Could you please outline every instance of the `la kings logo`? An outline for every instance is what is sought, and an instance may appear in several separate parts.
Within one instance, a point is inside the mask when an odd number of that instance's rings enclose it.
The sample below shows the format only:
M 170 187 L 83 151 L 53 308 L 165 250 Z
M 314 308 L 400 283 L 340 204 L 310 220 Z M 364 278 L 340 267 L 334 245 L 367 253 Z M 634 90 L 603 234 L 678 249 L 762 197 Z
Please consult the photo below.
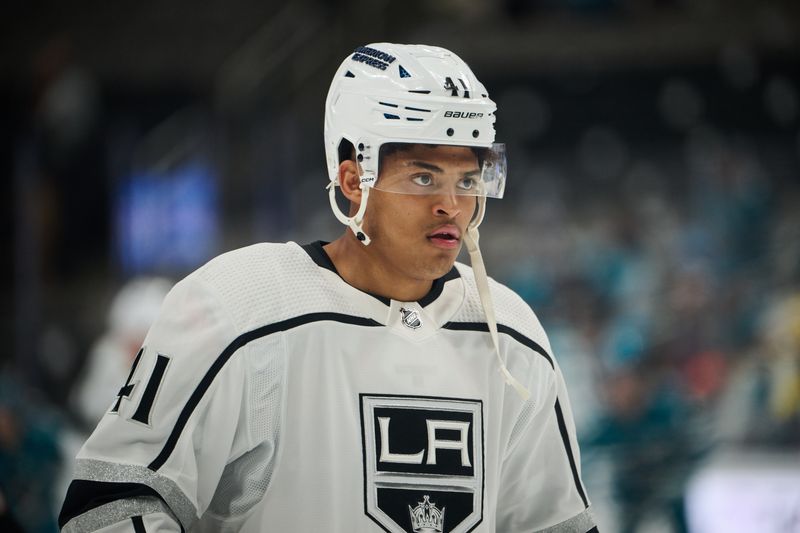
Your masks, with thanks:
M 365 478 L 365 513 L 386 531 L 392 533 L 463 533 L 471 531 L 482 521 L 484 484 L 482 404 L 480 400 L 361 394 L 360 399 Z

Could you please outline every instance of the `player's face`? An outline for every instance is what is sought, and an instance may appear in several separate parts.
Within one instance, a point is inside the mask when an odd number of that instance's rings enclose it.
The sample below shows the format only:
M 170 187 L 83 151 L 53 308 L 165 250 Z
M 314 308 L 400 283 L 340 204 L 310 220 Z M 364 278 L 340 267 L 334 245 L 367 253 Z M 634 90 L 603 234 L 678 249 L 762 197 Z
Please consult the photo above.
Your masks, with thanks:
M 461 247 L 464 234 L 476 208 L 477 197 L 457 194 L 458 190 L 480 173 L 479 163 L 474 151 L 464 147 L 414 145 L 408 149 L 392 153 L 383 159 L 378 182 L 370 194 L 365 221 L 365 230 L 372 240 L 367 251 L 398 270 L 398 274 L 419 280 L 433 280 L 445 274 L 452 268 Z M 405 194 L 384 191 L 403 189 L 403 183 L 410 183 L 416 192 L 421 192 L 431 183 L 439 184 L 436 194 Z

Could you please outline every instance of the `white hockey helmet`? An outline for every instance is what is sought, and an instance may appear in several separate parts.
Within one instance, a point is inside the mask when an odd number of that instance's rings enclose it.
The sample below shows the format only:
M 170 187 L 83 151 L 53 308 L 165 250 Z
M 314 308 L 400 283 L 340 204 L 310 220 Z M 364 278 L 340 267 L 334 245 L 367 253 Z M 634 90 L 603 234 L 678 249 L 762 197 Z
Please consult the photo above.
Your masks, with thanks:
M 378 178 L 380 149 L 384 144 L 395 143 L 463 146 L 480 149 L 481 172 L 474 186 L 459 189 L 453 192 L 483 197 L 502 197 L 505 185 L 506 167 L 504 145 L 495 144 L 495 104 L 467 64 L 455 54 L 443 48 L 431 46 L 378 43 L 357 48 L 341 65 L 335 75 L 327 95 L 324 132 L 331 204 L 334 213 L 341 222 L 349 226 L 362 242 L 368 245 L 369 239 L 361 229 L 370 187 L 381 188 Z M 359 211 L 354 217 L 347 217 L 336 204 L 333 188 L 337 185 L 340 161 L 352 158 L 353 148 L 360 166 L 362 199 Z M 475 224 L 479 224 L 483 214 L 483 201 L 481 207 Z M 391 192 L 415 193 L 409 190 L 396 190 Z

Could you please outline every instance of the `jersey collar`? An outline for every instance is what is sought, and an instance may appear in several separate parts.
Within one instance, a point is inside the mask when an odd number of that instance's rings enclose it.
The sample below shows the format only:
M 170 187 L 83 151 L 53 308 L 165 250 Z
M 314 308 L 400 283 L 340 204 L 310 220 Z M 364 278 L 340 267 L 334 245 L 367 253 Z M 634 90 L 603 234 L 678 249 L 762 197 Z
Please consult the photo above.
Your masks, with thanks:
M 319 240 L 308 244 L 302 245 L 303 249 L 319 267 L 332 271 L 344 281 L 323 246 L 328 244 L 328 242 Z M 430 290 L 426 295 L 416 302 L 420 307 L 426 307 L 434 302 L 441 296 L 448 281 L 455 280 L 460 278 L 460 274 L 454 265 L 449 272 L 434 281 Z M 392 301 L 389 298 L 364 291 L 360 291 L 376 299 L 385 305 L 390 306 Z

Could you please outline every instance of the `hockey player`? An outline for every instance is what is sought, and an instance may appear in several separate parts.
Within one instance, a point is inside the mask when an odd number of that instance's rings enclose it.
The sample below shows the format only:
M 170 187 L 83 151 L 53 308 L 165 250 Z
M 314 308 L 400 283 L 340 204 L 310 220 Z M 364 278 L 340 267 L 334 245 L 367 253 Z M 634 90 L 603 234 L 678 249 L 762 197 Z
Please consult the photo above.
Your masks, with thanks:
M 494 140 L 495 105 L 467 65 L 453 53 L 437 47 L 380 43 L 358 48 L 336 71 L 326 102 L 325 136 L 331 208 L 348 229 L 334 243 L 259 244 L 219 256 L 174 286 L 134 363 L 130 375 L 78 456 L 76 472 L 59 517 L 62 531 L 426 532 L 456 533 L 469 532 L 596 531 L 580 476 L 579 454 L 565 384 L 538 319 L 515 293 L 486 277 L 478 246 L 478 230 L 487 197 L 502 197 L 505 181 L 505 151 Z M 463 242 L 468 248 L 473 268 L 455 262 Z M 341 212 L 335 197 L 337 187 L 350 204 L 348 213 Z

